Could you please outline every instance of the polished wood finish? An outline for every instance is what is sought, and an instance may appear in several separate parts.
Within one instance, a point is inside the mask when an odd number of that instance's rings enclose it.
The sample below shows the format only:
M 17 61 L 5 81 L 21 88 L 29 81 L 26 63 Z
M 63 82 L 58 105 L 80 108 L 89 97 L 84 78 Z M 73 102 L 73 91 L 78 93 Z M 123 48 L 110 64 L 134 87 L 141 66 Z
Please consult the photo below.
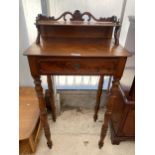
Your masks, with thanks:
M 65 12 L 57 18 L 53 17 L 47 17 L 40 14 L 38 16 L 36 19 L 36 26 L 38 30 L 38 35 L 36 41 L 37 44 L 41 43 L 40 42 L 40 36 L 42 36 L 42 38 L 47 37 L 65 37 L 65 39 L 67 34 L 67 37 L 76 38 L 78 37 L 83 38 L 107 38 L 111 38 L 112 36 L 113 28 L 115 28 L 114 35 L 115 41 L 115 45 L 119 45 L 118 32 L 119 34 L 120 26 L 121 26 L 119 21 L 116 16 L 109 17 L 107 18 L 103 18 L 101 17 L 98 19 L 91 14 L 92 13 L 86 12 L 82 13 L 78 10 L 77 10 L 73 13 L 69 12 Z M 69 22 L 67 22 L 66 16 L 69 15 L 73 18 L 69 18 Z M 87 22 L 85 22 L 86 20 L 82 17 L 84 16 L 88 16 Z M 56 22 L 63 18 L 64 22 Z M 95 21 L 95 23 L 90 23 L 90 21 L 91 19 Z M 52 28 L 51 29 L 51 24 L 54 27 Z M 63 30 L 64 28 L 62 28 L 65 27 L 65 31 Z M 67 27 L 69 26 L 74 26 L 72 27 Z M 78 28 L 80 25 L 80 29 Z M 62 26 L 63 24 L 63 27 L 61 27 Z
M 122 75 L 127 57 L 131 55 L 129 52 L 120 45 L 118 45 L 117 36 L 118 28 L 120 25 L 116 18 L 108 18 L 113 19 L 112 21 L 106 20 L 100 21 L 100 23 L 96 22 L 95 23 L 87 21 L 88 22 L 81 21 L 83 16 L 78 10 L 73 14 L 70 22 L 64 22 L 64 23 L 57 21 L 60 18 L 47 17 L 43 17 L 39 16 L 36 21 L 36 26 L 38 30 L 38 34 L 36 42 L 29 47 L 24 54 L 28 57 L 29 64 L 31 73 L 34 79 L 35 83 L 35 87 L 37 94 L 40 106 L 41 120 L 45 131 L 45 135 L 49 146 L 53 145 L 50 138 L 50 133 L 49 126 L 47 122 L 46 109 L 41 86 L 40 75 L 113 75 L 114 79 L 112 93 L 110 97 L 109 102 L 105 116 L 104 123 L 102 128 L 100 141 L 99 143 L 100 149 L 103 144 L 104 137 L 105 137 L 110 116 L 113 104 L 113 99 L 116 95 L 117 85 Z M 112 39 L 112 32 L 115 28 L 115 40 Z M 61 17 L 65 18 L 64 16 L 68 14 L 64 13 Z M 89 13 L 90 18 L 94 19 Z
M 130 140 L 134 140 L 135 136 L 135 99 L 133 98 L 131 100 L 130 96 L 132 91 L 134 93 L 135 89 L 134 87 L 135 83 L 135 79 L 134 79 L 131 87 L 128 88 L 128 90 L 123 91 L 123 86 L 119 85 L 119 92 L 116 98 L 115 104 L 114 104 L 110 122 L 111 134 L 111 140 L 112 144 L 118 144 L 121 142 L 119 141 Z M 135 94 L 132 94 L 133 97 L 134 95 Z
M 34 153 L 36 151 L 38 142 L 39 142 L 40 136 L 41 135 L 42 127 L 40 119 L 39 119 L 35 127 L 33 132 L 32 133 L 29 137 L 25 139 L 19 140 L 19 153 L 22 154 L 27 154 Z
M 86 20 L 82 17 L 84 16 L 88 16 L 87 22 L 88 20 L 88 22 L 92 19 L 97 22 L 118 22 L 117 19 L 117 17 L 115 16 L 110 17 L 106 18 L 103 18 L 101 17 L 98 19 L 91 14 L 90 12 L 86 12 L 82 13 L 78 10 L 74 10 L 76 11 L 73 13 L 69 12 L 65 12 L 57 18 L 53 17 L 55 16 L 49 17 L 45 16 L 41 14 L 38 15 L 36 19 L 36 23 L 42 23 L 42 21 L 59 21 L 62 17 L 65 22 L 67 21 L 66 16 L 69 15 L 73 18 L 68 19 L 71 21 L 84 21 Z
M 55 103 L 54 96 L 53 83 L 52 79 L 50 75 L 47 76 L 48 90 L 48 94 L 50 102 L 52 114 L 53 121 L 55 122 L 56 120 L 56 112 Z
M 37 99 L 35 96 L 35 92 L 33 88 L 28 88 L 30 87 L 24 88 L 21 87 L 19 90 L 19 138 L 20 140 L 27 139 L 31 134 L 32 133 L 39 118 L 39 108 L 38 104 Z
M 82 75 L 86 74 L 88 75 L 103 74 L 106 72 L 107 74 L 111 74 L 113 73 L 118 62 L 119 61 L 113 58 L 90 58 L 68 58 L 64 59 L 60 58 L 56 58 L 54 59 L 50 57 L 46 58 L 38 58 L 37 61 L 39 68 L 39 72 L 43 75 L 51 74 L 56 75 L 67 75 L 71 73 L 75 75 Z M 64 68 L 67 68 L 67 70 L 64 70 Z M 97 63 L 95 62 L 98 61 Z
M 36 96 L 35 95 L 35 91 L 33 88 L 29 87 L 20 87 L 19 92 L 19 152 L 22 154 L 35 152 L 39 139 L 42 127 L 41 122 L 39 118 L 39 108 Z
M 95 123 L 98 118 L 98 113 L 100 106 L 101 100 L 102 90 L 104 82 L 104 76 L 102 75 L 100 75 L 99 80 L 97 92 L 96 97 L 96 101 L 94 111 L 94 119 Z M 107 91 L 107 95 L 109 95 L 110 90 L 110 86 L 112 78 L 112 76 L 110 76 L 109 79 Z
M 131 53 L 130 53 L 124 48 L 120 45 L 116 46 L 113 39 L 103 39 L 95 38 L 97 39 L 77 38 L 73 39 L 69 38 L 47 38 L 43 40 L 41 38 L 41 42 L 38 46 L 36 43 L 34 43 L 25 51 L 24 55 L 33 56 L 41 56 L 50 57 L 48 56 L 57 57 L 66 57 L 64 58 L 71 57 L 75 58 L 80 57 L 78 58 L 85 57 L 96 58 L 101 57 L 99 58 L 106 57 L 110 57 L 108 58 L 117 57 L 124 57 L 131 56 Z M 65 31 L 65 26 L 64 29 Z
M 104 122 L 101 129 L 100 139 L 98 144 L 100 149 L 101 147 L 102 149 L 102 147 L 104 143 L 105 142 L 103 142 L 106 135 L 107 130 L 108 128 L 108 124 L 112 113 L 113 105 L 115 102 L 116 98 L 118 94 L 118 89 L 119 81 L 121 78 L 124 68 L 126 61 L 126 59 L 123 60 L 123 58 L 121 62 L 119 62 L 119 63 L 116 68 L 117 68 L 117 72 L 115 72 L 115 74 L 113 76 L 112 88 L 110 93 L 111 93 L 109 97 L 106 111 L 104 117 Z M 119 69 L 122 68 L 121 70 Z
M 36 76 L 32 74 L 32 75 L 34 79 L 35 88 L 37 95 L 39 103 L 40 113 L 40 118 L 44 128 L 45 136 L 47 140 L 47 144 L 50 149 L 52 146 L 51 135 L 49 125 L 47 119 L 47 111 L 44 98 L 43 91 L 41 84 L 40 76 Z
M 98 90 L 97 89 L 96 102 L 95 106 L 94 110 L 95 108 L 94 121 L 95 121 L 95 123 L 98 118 L 98 113 L 100 106 L 100 102 L 102 91 L 102 89 L 104 81 L 104 75 L 101 75 L 99 79 Z

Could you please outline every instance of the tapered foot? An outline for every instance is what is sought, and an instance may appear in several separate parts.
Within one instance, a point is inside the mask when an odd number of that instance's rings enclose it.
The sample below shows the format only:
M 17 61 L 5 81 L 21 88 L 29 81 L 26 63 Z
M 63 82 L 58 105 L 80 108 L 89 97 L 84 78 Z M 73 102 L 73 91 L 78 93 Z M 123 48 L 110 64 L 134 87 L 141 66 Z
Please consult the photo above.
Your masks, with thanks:
M 56 117 L 53 117 L 53 121 L 56 122 Z
M 47 142 L 47 145 L 50 150 L 52 147 L 52 142 Z
M 98 115 L 96 114 L 94 114 L 94 121 L 95 123 L 98 118 Z
M 99 145 L 99 149 L 101 149 L 102 148 L 104 143 L 100 141 L 99 140 L 98 147 Z
M 111 137 L 111 143 L 114 145 L 119 145 L 120 143 L 120 141 Z
M 52 119 L 55 123 L 56 121 L 56 117 L 55 106 L 53 106 L 52 109 Z M 54 101 L 53 102 L 54 104 Z
M 112 141 L 112 144 L 115 145 L 119 145 L 120 143 L 120 141 Z

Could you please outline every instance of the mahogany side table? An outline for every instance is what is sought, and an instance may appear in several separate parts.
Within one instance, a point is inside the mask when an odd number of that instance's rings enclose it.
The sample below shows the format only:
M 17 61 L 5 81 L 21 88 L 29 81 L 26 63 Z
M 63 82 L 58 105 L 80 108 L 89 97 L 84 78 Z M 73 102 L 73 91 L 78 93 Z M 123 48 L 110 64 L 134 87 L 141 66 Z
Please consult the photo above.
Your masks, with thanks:
M 112 111 L 113 104 L 118 92 L 118 87 L 125 65 L 127 57 L 131 55 L 128 51 L 119 44 L 118 35 L 120 24 L 116 16 L 114 16 L 107 18 L 102 18 L 96 19 L 91 13 L 87 12 L 82 13 L 77 10 L 74 13 L 68 12 L 63 13 L 59 18 L 51 17 L 47 17 L 39 14 L 36 20 L 36 25 L 38 32 L 37 41 L 28 48 L 24 54 L 27 56 L 31 73 L 34 80 L 36 93 L 38 98 L 40 110 L 40 119 L 41 119 L 47 141 L 48 147 L 51 148 L 52 144 L 51 135 L 49 125 L 47 119 L 47 114 L 40 77 L 42 75 L 108 75 L 113 75 L 113 79 L 112 90 L 108 102 L 101 131 L 100 139 L 98 144 L 100 149 L 103 145 L 103 142 L 107 131 L 108 125 Z M 84 21 L 83 16 L 88 16 L 88 21 Z M 67 21 L 66 16 L 71 16 L 70 21 Z M 58 21 L 63 18 L 65 21 Z M 112 36 L 114 30 L 114 40 Z M 90 22 L 91 18 L 94 22 Z

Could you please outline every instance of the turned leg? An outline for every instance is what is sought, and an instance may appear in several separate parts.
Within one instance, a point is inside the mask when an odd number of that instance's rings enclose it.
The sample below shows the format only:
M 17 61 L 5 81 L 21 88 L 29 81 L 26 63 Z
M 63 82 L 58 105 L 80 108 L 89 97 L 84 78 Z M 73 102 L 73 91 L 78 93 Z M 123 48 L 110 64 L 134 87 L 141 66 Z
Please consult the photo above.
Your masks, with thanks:
M 49 126 L 47 118 L 47 111 L 44 98 L 43 94 L 43 90 L 41 84 L 40 76 L 36 76 L 38 77 L 34 77 L 35 88 L 37 95 L 39 103 L 40 113 L 40 119 L 42 123 L 44 129 L 46 140 L 47 138 L 47 144 L 50 149 L 52 146 L 51 135 Z
M 100 139 L 98 144 L 100 149 L 101 147 L 102 149 L 103 143 L 104 145 L 104 140 L 107 132 L 108 126 L 112 111 L 113 104 L 115 99 L 117 95 L 118 89 L 119 80 L 114 80 L 112 86 L 111 92 L 107 106 L 107 109 L 104 116 L 104 122 L 101 129 Z
M 54 123 L 56 120 L 56 112 L 55 103 L 54 96 L 53 83 L 51 82 L 53 82 L 51 78 L 51 75 L 48 75 L 47 77 L 48 89 L 50 104 L 51 104 L 52 116 Z
M 110 90 L 110 85 L 112 80 L 112 76 L 109 77 L 109 78 L 107 90 L 107 94 L 109 94 Z
M 104 76 L 102 75 L 100 75 L 100 77 L 98 87 L 96 98 L 96 102 L 94 110 L 95 110 L 94 119 L 95 122 L 98 118 L 98 112 L 100 107 L 100 103 L 102 91 L 103 84 L 104 80 Z

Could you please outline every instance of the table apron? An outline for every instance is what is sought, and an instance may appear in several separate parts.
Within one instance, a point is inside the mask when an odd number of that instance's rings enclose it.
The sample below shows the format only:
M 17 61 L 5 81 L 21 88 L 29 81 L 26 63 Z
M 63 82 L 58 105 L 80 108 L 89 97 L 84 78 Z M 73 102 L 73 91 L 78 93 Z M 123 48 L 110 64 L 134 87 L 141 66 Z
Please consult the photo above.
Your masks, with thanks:
M 44 58 L 39 58 L 38 60 L 37 58 L 38 71 L 40 75 L 45 75 L 49 74 L 56 75 L 100 75 L 102 74 L 111 75 L 115 73 L 118 62 L 118 59 L 116 58 L 104 58 L 92 59 L 94 58 L 84 59 L 62 59 Z

